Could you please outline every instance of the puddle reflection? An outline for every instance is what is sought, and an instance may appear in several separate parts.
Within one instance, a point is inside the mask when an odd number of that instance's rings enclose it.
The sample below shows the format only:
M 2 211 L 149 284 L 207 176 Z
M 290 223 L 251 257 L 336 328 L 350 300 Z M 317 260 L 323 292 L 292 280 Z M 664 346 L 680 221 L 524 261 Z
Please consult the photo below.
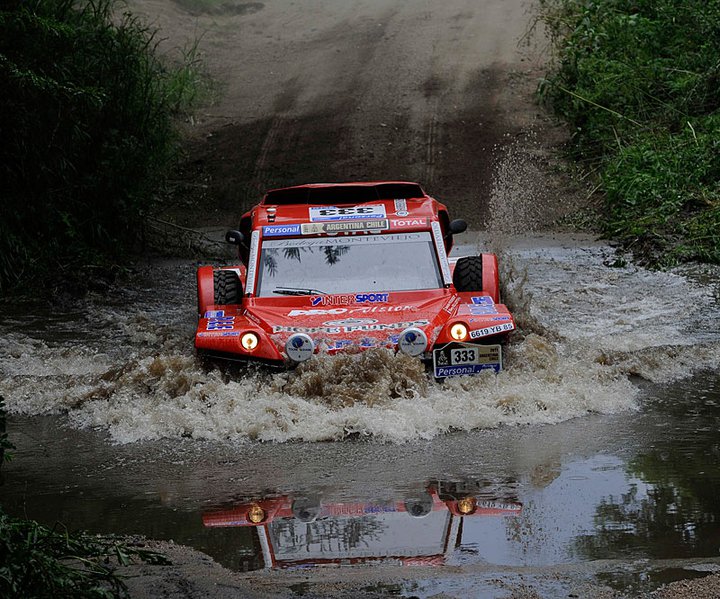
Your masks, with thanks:
M 203 525 L 208 528 L 246 527 L 251 529 L 256 550 L 249 569 L 296 568 L 327 565 L 351 565 L 371 562 L 390 563 L 400 565 L 442 565 L 453 562 L 453 554 L 463 546 L 463 523 L 466 518 L 493 518 L 514 517 L 521 513 L 522 505 L 513 497 L 489 497 L 482 483 L 467 481 L 457 482 L 433 481 L 422 491 L 387 500 L 363 498 L 339 502 L 324 501 L 321 495 L 271 495 L 249 499 L 230 507 L 208 511 L 202 515 Z M 246 551 L 247 543 L 244 538 L 241 551 Z

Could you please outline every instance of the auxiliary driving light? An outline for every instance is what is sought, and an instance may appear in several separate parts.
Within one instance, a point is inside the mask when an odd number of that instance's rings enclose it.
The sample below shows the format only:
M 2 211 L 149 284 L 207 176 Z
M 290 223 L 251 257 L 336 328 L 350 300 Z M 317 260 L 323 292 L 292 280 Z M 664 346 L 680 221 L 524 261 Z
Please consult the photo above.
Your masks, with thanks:
M 475 509 L 476 505 L 476 501 L 474 497 L 465 497 L 457 500 L 457 509 L 461 514 L 466 515 L 472 513 Z
M 241 338 L 241 344 L 243 348 L 247 351 L 253 351 L 257 347 L 259 342 L 258 338 L 256 334 L 252 332 L 248 332 L 243 334 Z
M 415 357 L 423 353 L 427 347 L 428 342 L 426 334 L 419 328 L 413 327 L 406 329 L 399 335 L 398 344 L 399 350 L 410 356 Z
M 259 505 L 255 504 L 249 508 L 247 515 L 248 520 L 253 524 L 257 524 L 263 521 L 265 517 L 265 512 Z
M 458 322 L 452 325 L 450 329 L 450 335 L 454 340 L 461 341 L 466 339 L 468 334 L 468 328 L 463 324 Z
M 296 333 L 289 337 L 285 345 L 287 356 L 292 360 L 296 362 L 302 362 L 311 358 L 315 349 L 314 341 L 307 335 L 303 333 Z

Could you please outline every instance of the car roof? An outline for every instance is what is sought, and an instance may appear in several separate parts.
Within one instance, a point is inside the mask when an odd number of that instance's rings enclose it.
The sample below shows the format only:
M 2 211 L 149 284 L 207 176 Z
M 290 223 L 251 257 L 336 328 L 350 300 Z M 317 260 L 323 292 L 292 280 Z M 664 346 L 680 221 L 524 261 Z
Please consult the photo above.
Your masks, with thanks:
M 339 183 L 316 183 L 277 189 L 268 191 L 261 203 L 251 211 L 253 228 L 269 225 L 287 225 L 327 219 L 313 217 L 319 209 L 342 206 L 363 207 L 373 207 L 373 211 L 368 211 L 368 219 L 391 219 L 390 226 L 399 225 L 406 229 L 429 229 L 430 223 L 438 218 L 438 211 L 446 208 L 423 191 L 419 184 L 400 181 L 384 181 L 380 182 Z M 328 220 L 342 220 L 339 215 Z M 348 217 L 352 219 L 360 217 L 356 215 Z M 414 219 L 412 223 L 406 221 Z M 404 222 L 398 223 L 401 218 Z
M 382 200 L 411 199 L 428 197 L 418 183 L 398 181 L 386 181 L 384 182 L 326 183 L 316 183 L 276 189 L 267 192 L 261 203 L 265 205 L 287 205 L 294 204 L 330 205 L 357 204 Z

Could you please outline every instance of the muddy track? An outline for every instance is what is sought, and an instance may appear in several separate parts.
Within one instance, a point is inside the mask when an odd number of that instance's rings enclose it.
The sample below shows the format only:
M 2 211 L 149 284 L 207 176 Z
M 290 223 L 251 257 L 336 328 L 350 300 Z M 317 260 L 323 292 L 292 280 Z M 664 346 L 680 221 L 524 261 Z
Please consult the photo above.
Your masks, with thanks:
M 186 158 L 174 180 L 171 215 L 188 226 L 230 224 L 268 188 L 310 182 L 394 179 L 418 180 L 430 193 L 449 204 L 456 215 L 466 217 L 473 228 L 483 228 L 492 217 L 489 206 L 504 146 L 532 134 L 543 141 L 520 158 L 544 166 L 533 170 L 549 180 L 534 186 L 536 190 L 557 187 L 546 166 L 563 135 L 533 102 L 533 92 L 542 70 L 542 56 L 528 31 L 532 19 L 527 0 L 449 0 L 442 3 L 412 0 L 370 0 L 342 4 L 331 0 L 203 3 L 190 0 L 135 0 L 130 4 L 160 29 L 164 50 L 171 52 L 196 36 L 208 71 L 219 86 L 214 105 L 200 110 L 187 132 Z M 557 204 L 557 193 L 527 198 L 527 202 Z M 562 211 L 551 207 L 546 221 L 532 224 L 546 226 Z

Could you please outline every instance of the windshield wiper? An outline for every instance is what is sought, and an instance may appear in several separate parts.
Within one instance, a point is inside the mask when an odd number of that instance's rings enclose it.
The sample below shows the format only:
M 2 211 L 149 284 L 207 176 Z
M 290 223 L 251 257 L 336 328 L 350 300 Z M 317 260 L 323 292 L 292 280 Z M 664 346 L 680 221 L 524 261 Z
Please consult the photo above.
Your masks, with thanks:
M 304 288 L 278 287 L 273 290 L 273 294 L 288 295 L 295 295 L 299 296 L 304 295 L 327 295 L 326 292 L 314 289 Z

